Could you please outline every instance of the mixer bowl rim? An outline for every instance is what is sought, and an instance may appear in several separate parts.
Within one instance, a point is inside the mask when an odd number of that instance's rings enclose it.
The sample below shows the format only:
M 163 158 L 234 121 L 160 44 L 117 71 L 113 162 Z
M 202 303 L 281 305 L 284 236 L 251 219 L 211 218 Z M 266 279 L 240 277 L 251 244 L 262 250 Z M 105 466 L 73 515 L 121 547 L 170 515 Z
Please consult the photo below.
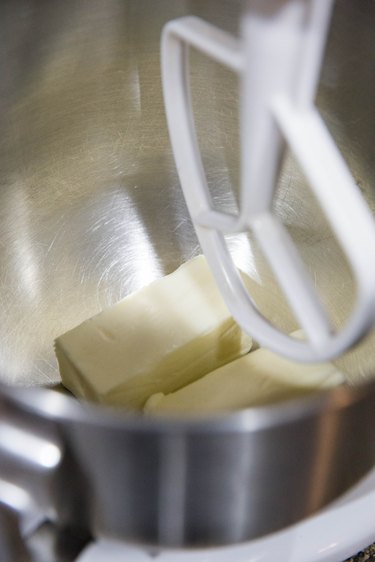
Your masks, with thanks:
M 235 433 L 242 434 L 258 432 L 326 414 L 337 414 L 362 402 L 373 401 L 375 407 L 375 381 L 371 381 L 357 387 L 343 386 L 308 397 L 294 399 L 275 404 L 248 408 L 239 411 L 207 416 L 188 416 L 182 417 L 168 416 L 147 417 L 137 413 L 125 412 L 100 405 L 80 402 L 73 398 L 47 388 L 34 387 L 24 388 L 0 384 L 0 403 L 4 402 L 10 407 L 14 406 L 32 414 L 57 422 L 74 422 L 142 433 L 192 434 L 197 433 Z

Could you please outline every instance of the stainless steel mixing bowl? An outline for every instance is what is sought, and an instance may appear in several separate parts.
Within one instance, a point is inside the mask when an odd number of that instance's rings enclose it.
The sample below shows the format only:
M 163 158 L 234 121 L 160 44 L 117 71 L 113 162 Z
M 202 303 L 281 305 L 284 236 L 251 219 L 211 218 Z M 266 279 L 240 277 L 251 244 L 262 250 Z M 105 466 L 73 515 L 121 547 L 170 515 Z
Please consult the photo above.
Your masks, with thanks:
M 83 526 L 94 532 L 142 542 L 171 545 L 219 544 L 248 540 L 290 524 L 316 511 L 359 479 L 375 461 L 375 385 L 371 381 L 375 364 L 374 335 L 337 362 L 355 388 L 349 386 L 316 398 L 242 412 L 209 420 L 153 421 L 80 404 L 54 391 L 28 387 L 51 386 L 59 382 L 52 339 L 134 290 L 168 272 L 200 251 L 179 187 L 166 128 L 159 72 L 159 36 L 165 21 L 188 13 L 200 16 L 236 34 L 241 4 L 234 0 L 138 0 L 10 0 L 0 4 L 0 55 L 2 74 L 0 89 L 0 202 L 0 368 L 2 387 L 0 398 L 0 473 L 6 490 L 10 483 L 26 490 L 63 525 Z M 373 0 L 337 0 L 319 89 L 318 104 L 372 209 L 375 147 Z M 275 206 L 300 248 L 324 300 L 328 303 L 337 325 L 343 322 L 350 309 L 355 290 L 349 269 L 293 158 L 287 153 Z M 192 76 L 193 98 L 208 181 L 218 207 L 227 209 L 235 205 L 238 175 L 237 84 L 231 73 L 194 54 Z M 284 330 L 292 330 L 296 324 L 252 238 L 236 237 L 227 240 L 238 264 L 252 276 L 255 299 L 262 310 Z M 9 493 L 2 503 L 12 504 Z

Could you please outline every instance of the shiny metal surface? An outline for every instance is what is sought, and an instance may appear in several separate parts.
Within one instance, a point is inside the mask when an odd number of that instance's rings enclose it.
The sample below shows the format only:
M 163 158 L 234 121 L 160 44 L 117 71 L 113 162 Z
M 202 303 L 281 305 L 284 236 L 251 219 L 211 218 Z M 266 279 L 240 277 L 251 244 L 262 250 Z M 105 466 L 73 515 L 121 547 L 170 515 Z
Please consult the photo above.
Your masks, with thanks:
M 80 1 L 62 3 L 19 0 L 1 3 L 3 80 L 0 95 L 1 124 L 0 161 L 1 178 L 0 205 L 1 262 L 0 291 L 1 380 L 18 384 L 53 384 L 59 377 L 52 347 L 53 338 L 121 297 L 169 271 L 199 251 L 175 173 L 163 110 L 159 66 L 159 31 L 166 20 L 188 12 L 198 14 L 235 33 L 241 2 L 212 2 L 164 1 L 160 2 Z M 319 93 L 319 104 L 356 177 L 373 206 L 374 119 L 372 73 L 374 67 L 372 22 L 373 3 L 338 1 Z M 193 75 L 193 91 L 202 148 L 208 176 L 218 207 L 234 205 L 229 186 L 237 184 L 238 136 L 236 126 L 237 96 L 235 79 L 229 72 L 197 55 Z M 319 288 L 330 304 L 337 321 L 342 321 L 349 309 L 352 285 L 345 263 L 294 162 L 287 158 L 277 203 L 278 211 L 299 243 Z M 288 330 L 295 325 L 255 245 L 236 237 L 229 242 L 239 265 L 253 275 L 255 295 L 262 309 Z M 374 338 L 348 358 L 345 366 L 353 379 L 371 374 Z
M 240 1 L 148 0 L 83 0 L 53 1 L 11 0 L 0 3 L 0 61 L 3 77 L 0 89 L 0 115 L 2 135 L 0 142 L 0 320 L 0 381 L 18 386 L 51 385 L 59 381 L 53 346 L 54 337 L 200 252 L 179 188 L 166 129 L 159 72 L 159 34 L 164 21 L 191 12 L 236 33 Z M 347 389 L 318 400 L 310 411 L 306 403 L 281 406 L 287 421 L 272 422 L 275 409 L 266 409 L 208 423 L 151 425 L 143 420 L 115 420 L 96 409 L 85 409 L 58 394 L 18 390 L 3 391 L 0 409 L 19 423 L 26 417 L 25 429 L 41 418 L 58 433 L 65 456 L 50 495 L 60 519 L 96 528 L 101 533 L 165 544 L 225 543 L 249 539 L 298 520 L 328 502 L 365 472 L 374 462 L 374 387 L 355 392 Z M 374 3 L 370 0 L 337 0 L 317 101 L 359 184 L 374 209 L 374 153 Z M 193 59 L 192 85 L 201 146 L 209 180 L 218 208 L 236 205 L 238 138 L 236 124 L 237 96 L 234 76 L 197 55 Z M 339 324 L 350 310 L 353 288 L 350 273 L 293 159 L 287 154 L 276 207 L 301 248 L 316 283 Z M 296 326 L 256 246 L 248 239 L 233 236 L 228 242 L 237 262 L 254 279 L 254 295 L 260 307 L 286 331 Z M 338 362 L 353 383 L 372 378 L 375 362 L 374 335 Z
M 61 440 L 62 459 L 52 478 L 48 475 L 46 487 L 50 495 L 50 514 L 60 525 L 80 529 L 89 529 L 94 536 L 112 536 L 132 542 L 168 546 L 220 545 L 244 541 L 270 533 L 310 515 L 346 490 L 373 466 L 375 457 L 375 442 L 373 428 L 375 388 L 373 384 L 357 391 L 341 388 L 326 396 L 273 407 L 252 409 L 233 415 L 209 420 L 183 421 L 155 420 L 123 415 L 92 406 L 84 406 L 60 394 L 38 389 L 21 389 L 16 393 L 4 388 L 0 400 L 1 416 L 29 432 L 32 427 L 37 435 L 48 430 Z M 14 463 L 13 482 L 26 487 L 39 502 L 38 490 L 33 489 L 32 480 L 22 480 L 22 467 Z M 42 465 L 29 476 L 40 476 Z

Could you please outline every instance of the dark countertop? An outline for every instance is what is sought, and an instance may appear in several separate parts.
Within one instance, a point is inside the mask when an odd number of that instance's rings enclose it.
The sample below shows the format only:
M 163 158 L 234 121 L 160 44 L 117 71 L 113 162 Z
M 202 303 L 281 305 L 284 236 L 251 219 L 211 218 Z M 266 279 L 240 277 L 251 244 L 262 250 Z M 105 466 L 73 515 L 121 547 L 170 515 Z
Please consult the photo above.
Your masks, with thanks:
M 346 560 L 345 562 L 375 562 L 375 543 L 370 546 L 362 551 L 359 552 L 355 555 Z

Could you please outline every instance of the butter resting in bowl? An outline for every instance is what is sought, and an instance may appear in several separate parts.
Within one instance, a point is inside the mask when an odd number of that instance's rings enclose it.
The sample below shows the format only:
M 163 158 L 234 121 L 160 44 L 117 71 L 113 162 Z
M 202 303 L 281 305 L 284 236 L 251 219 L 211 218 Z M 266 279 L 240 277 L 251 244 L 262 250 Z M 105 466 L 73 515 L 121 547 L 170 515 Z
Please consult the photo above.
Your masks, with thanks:
M 206 414 L 232 411 L 249 407 L 270 404 L 315 393 L 335 387 L 346 382 L 343 375 L 332 363 L 312 364 L 302 364 L 291 361 L 263 348 L 260 348 L 221 367 L 179 390 L 169 394 L 158 393 L 150 397 L 146 403 L 144 410 L 146 414 L 155 415 L 183 415 Z M 299 338 L 301 333 L 297 332 L 292 335 Z
M 150 396 L 158 392 L 170 393 L 198 379 L 206 374 L 248 352 L 252 344 L 251 338 L 244 333 L 232 318 L 223 300 L 204 257 L 198 256 L 184 264 L 172 273 L 131 294 L 116 304 L 59 337 L 54 343 L 63 384 L 79 398 L 110 405 L 140 410 Z
M 233 320 L 220 294 L 204 257 L 198 256 L 183 265 L 174 272 L 154 282 L 78 326 L 57 339 L 55 345 L 63 384 L 79 398 L 129 409 L 142 410 L 149 415 L 198 415 L 229 411 L 277 402 L 314 393 L 337 386 L 345 381 L 343 375 L 330 363 L 305 365 L 288 360 L 262 348 L 249 353 L 252 341 Z M 294 337 L 301 338 L 302 332 L 294 332 Z

